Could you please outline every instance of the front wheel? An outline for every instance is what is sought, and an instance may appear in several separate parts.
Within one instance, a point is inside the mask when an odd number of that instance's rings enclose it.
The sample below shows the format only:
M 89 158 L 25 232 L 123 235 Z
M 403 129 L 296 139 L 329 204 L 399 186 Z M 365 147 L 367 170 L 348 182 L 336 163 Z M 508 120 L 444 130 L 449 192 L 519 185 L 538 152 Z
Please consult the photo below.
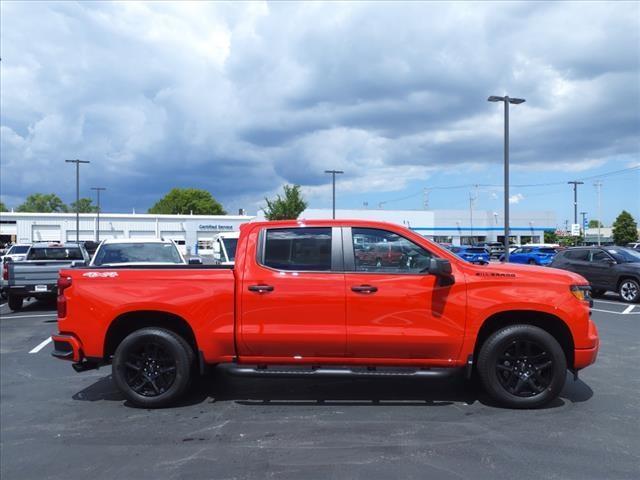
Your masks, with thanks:
M 143 328 L 132 333 L 125 338 L 117 348 L 113 358 L 113 377 L 116 384 L 127 399 L 136 405 L 147 408 L 152 408 L 168 406 L 181 397 L 189 385 L 194 355 L 190 346 L 183 338 L 171 331 L 160 328 Z
M 619 292 L 620 296 L 623 301 L 630 303 L 637 303 L 640 299 L 640 284 L 636 280 L 630 279 L 625 279 L 620 283 Z
M 503 406 L 514 408 L 534 408 L 542 406 L 557 398 L 565 382 L 567 366 L 565 355 L 561 347 L 554 337 L 540 328 L 530 325 L 511 325 L 496 332 L 489 337 L 481 348 L 478 360 L 478 372 L 484 388 L 491 397 Z

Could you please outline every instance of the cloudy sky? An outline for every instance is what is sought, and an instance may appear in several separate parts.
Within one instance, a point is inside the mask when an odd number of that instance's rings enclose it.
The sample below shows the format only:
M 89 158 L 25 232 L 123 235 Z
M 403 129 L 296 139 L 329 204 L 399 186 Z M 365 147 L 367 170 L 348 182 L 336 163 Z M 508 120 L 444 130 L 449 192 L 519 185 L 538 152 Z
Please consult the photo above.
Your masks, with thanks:
M 242 206 L 252 212 L 285 183 L 300 183 L 312 207 L 330 207 L 330 177 L 322 172 L 330 168 L 345 170 L 338 183 L 338 207 L 423 208 L 427 187 L 430 208 L 468 208 L 471 195 L 476 208 L 501 210 L 503 111 L 501 105 L 486 102 L 488 94 L 526 97 L 526 103 L 511 108 L 512 204 L 516 210 L 555 209 L 559 224 L 572 217 L 572 191 L 566 181 L 581 178 L 580 209 L 596 214 L 595 180 L 602 179 L 604 221 L 609 222 L 623 207 L 640 216 L 640 2 L 456 3 L 189 3 L 1 2 L 1 199 L 13 208 L 32 192 L 56 192 L 68 203 L 75 198 L 73 167 L 63 160 L 78 157 L 92 162 L 82 169 L 82 196 L 90 195 L 89 186 L 105 186 L 104 207 L 106 211 L 144 211 L 173 186 L 207 188 L 231 212 Z

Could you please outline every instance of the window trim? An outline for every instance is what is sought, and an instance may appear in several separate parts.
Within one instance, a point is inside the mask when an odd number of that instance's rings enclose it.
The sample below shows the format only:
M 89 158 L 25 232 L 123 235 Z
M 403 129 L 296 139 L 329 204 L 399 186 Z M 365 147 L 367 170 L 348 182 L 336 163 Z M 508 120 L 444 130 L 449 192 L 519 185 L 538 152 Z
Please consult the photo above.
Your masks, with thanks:
M 289 273 L 293 272 L 304 273 L 344 273 L 344 265 L 342 251 L 342 240 L 343 236 L 340 227 L 330 226 L 314 225 L 312 226 L 302 226 L 280 227 L 264 228 L 260 230 L 259 235 L 256 252 L 256 263 L 261 267 L 276 272 L 282 272 Z M 266 246 L 267 232 L 273 230 L 309 229 L 310 228 L 327 228 L 331 230 L 331 264 L 329 270 L 287 270 L 279 269 L 266 265 L 264 259 L 266 251 Z
M 429 272 L 386 272 L 364 271 L 359 271 L 355 269 L 355 253 L 354 249 L 352 228 L 358 228 L 383 231 L 396 235 L 416 245 L 431 254 L 432 258 L 442 258 L 429 249 L 425 247 L 397 232 L 381 228 L 373 227 L 350 227 L 343 227 L 343 240 L 342 244 L 344 253 L 344 273 L 354 274 L 389 275 L 420 276 L 431 275 Z

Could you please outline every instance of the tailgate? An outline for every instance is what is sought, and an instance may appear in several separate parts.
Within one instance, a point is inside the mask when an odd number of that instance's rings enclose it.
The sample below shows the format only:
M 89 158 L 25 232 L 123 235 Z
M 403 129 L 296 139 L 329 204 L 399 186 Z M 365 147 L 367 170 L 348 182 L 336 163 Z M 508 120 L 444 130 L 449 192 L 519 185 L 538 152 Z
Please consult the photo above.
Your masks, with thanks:
M 18 262 L 9 264 L 9 286 L 23 286 L 46 285 L 55 285 L 57 282 L 59 270 L 63 268 L 67 268 L 71 266 L 71 262 L 65 261 L 37 261 L 33 262 Z

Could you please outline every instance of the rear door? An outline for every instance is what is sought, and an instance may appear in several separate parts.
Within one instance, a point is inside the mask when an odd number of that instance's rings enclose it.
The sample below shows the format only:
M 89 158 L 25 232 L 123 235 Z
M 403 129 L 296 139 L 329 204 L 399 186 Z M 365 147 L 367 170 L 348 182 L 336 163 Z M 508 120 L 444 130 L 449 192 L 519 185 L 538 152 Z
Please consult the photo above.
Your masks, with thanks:
M 299 360 L 309 357 L 342 357 L 345 353 L 346 336 L 344 275 L 341 246 L 341 229 L 329 227 L 295 227 L 291 228 L 266 228 L 261 231 L 258 238 L 255 258 L 244 258 L 245 267 L 241 290 L 240 341 L 239 349 L 241 357 L 264 357 Z
M 428 265 L 433 254 L 418 243 L 389 230 L 353 227 L 344 229 L 344 238 L 347 323 L 347 356 L 362 358 L 421 359 L 448 361 L 458 356 L 464 335 L 466 299 L 464 282 L 460 281 L 450 286 L 442 287 L 435 276 L 422 272 Z M 398 254 L 382 264 L 369 262 L 367 256 L 361 257 L 357 250 L 372 244 L 377 245 L 383 244 Z

